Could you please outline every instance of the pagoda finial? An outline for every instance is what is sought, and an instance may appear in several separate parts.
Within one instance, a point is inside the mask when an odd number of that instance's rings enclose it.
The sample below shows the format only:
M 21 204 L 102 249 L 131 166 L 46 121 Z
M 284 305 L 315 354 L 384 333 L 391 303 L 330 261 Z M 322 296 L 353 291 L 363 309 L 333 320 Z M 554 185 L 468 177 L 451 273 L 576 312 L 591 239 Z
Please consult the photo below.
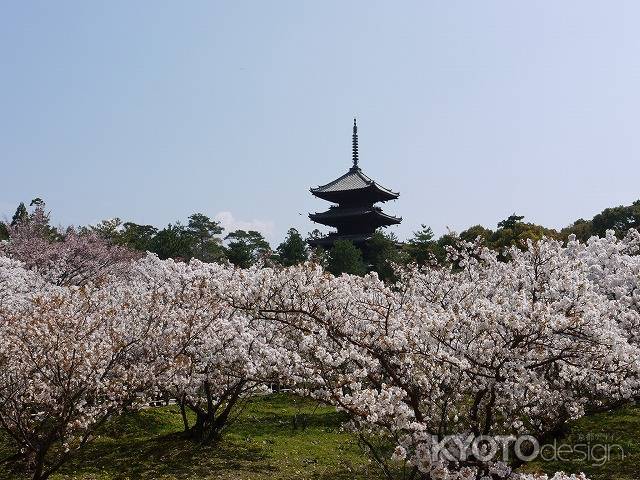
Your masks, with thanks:
M 354 118 L 353 129 L 352 144 L 353 164 L 353 168 L 358 168 L 358 144 L 357 127 L 356 118 Z

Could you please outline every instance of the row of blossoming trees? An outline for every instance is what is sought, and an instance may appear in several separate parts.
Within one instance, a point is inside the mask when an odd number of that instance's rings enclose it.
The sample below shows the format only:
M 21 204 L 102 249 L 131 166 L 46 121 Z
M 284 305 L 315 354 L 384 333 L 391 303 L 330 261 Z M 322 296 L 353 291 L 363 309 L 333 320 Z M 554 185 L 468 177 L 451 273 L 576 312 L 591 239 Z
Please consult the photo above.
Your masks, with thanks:
M 514 443 L 507 443 L 508 456 L 496 459 L 483 450 L 462 451 L 465 437 L 534 435 L 540 442 L 557 435 L 568 420 L 628 402 L 640 394 L 640 290 L 640 235 L 633 230 L 622 241 L 611 235 L 584 243 L 545 240 L 508 252 L 509 262 L 499 261 L 494 252 L 466 242 L 451 252 L 450 267 L 410 268 L 400 272 L 398 284 L 386 285 L 374 275 L 333 277 L 312 264 L 287 268 L 242 269 L 199 262 L 179 263 L 150 255 L 140 258 L 95 238 L 69 231 L 61 241 L 50 242 L 27 224 L 13 227 L 11 240 L 3 245 L 0 260 L 0 427 L 13 442 L 15 455 L 3 460 L 36 480 L 48 478 L 111 417 L 159 396 L 175 398 L 182 409 L 185 434 L 197 441 L 215 441 L 238 412 L 239 405 L 268 384 L 279 382 L 349 413 L 350 424 L 387 477 L 433 480 L 530 479 L 534 477 L 512 472 L 523 461 L 513 454 Z M 442 447 L 443 440 L 460 447 L 457 456 Z M 555 480 L 584 477 L 555 474 Z

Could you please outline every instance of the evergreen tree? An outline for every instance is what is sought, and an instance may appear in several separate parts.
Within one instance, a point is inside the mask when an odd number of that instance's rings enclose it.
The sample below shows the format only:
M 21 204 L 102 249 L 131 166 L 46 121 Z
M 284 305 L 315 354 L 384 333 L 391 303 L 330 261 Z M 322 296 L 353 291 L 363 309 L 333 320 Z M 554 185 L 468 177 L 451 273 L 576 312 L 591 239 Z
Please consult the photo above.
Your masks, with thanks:
M 13 226 L 17 225 L 19 223 L 27 220 L 29 215 L 26 207 L 24 203 L 22 202 L 21 201 L 15 212 L 12 218 L 10 225 Z
M 500 229 L 511 229 L 515 228 L 518 224 L 522 223 L 524 216 L 520 216 L 514 213 L 506 219 L 501 221 L 496 225 Z
M 499 251 L 501 260 L 507 259 L 503 254 L 504 250 L 510 247 L 515 246 L 521 249 L 526 249 L 527 240 L 538 241 L 544 237 L 551 238 L 560 238 L 559 233 L 555 230 L 546 228 L 542 226 L 521 221 L 525 218 L 514 213 L 506 219 L 498 223 L 498 229 L 489 237 L 488 242 L 489 247 Z
M 577 220 L 571 225 L 561 230 L 561 237 L 566 240 L 571 234 L 575 235 L 577 239 L 585 243 L 591 236 L 595 235 L 593 228 L 593 222 L 590 220 L 585 220 L 581 218 Z
M 225 252 L 227 257 L 230 262 L 235 265 L 242 268 L 247 268 L 253 265 L 262 257 L 266 256 L 270 251 L 270 246 L 264 237 L 258 231 L 251 231 L 237 230 L 228 234 L 224 239 L 229 241 Z
M 632 228 L 640 229 L 640 200 L 636 200 L 632 205 L 607 208 L 600 213 L 594 216 L 592 222 L 592 233 L 601 237 L 605 235 L 607 230 L 614 230 L 617 236 L 621 237 L 625 235 L 628 230 Z
M 205 262 L 220 261 L 224 256 L 224 251 L 221 240 L 217 235 L 221 235 L 224 229 L 220 226 L 219 222 L 212 220 L 207 216 L 201 213 L 194 213 L 189 217 L 189 221 L 185 231 L 191 238 L 191 253 L 193 257 Z
M 294 228 L 290 228 L 284 241 L 277 247 L 276 251 L 277 253 L 276 258 L 279 263 L 284 266 L 290 266 L 299 264 L 305 262 L 308 258 L 308 254 L 306 244 L 299 232 Z
M 327 264 L 328 271 L 335 275 L 339 275 L 343 273 L 358 275 L 364 275 L 367 271 L 366 266 L 362 258 L 362 253 L 351 241 L 345 240 L 337 240 L 328 253 Z
M 152 242 L 155 236 L 158 232 L 157 228 L 150 225 L 141 225 L 131 222 L 125 222 L 122 227 L 123 227 L 118 239 L 119 244 L 141 251 L 152 251 Z
M 369 269 L 378 273 L 379 278 L 386 281 L 396 281 L 393 265 L 403 263 L 403 258 L 402 253 L 398 246 L 399 243 L 397 237 L 393 233 L 388 234 L 378 231 L 367 241 L 364 255 L 366 263 L 369 265 Z
M 487 245 L 489 238 L 493 235 L 493 231 L 484 227 L 480 225 L 475 225 L 461 232 L 459 236 L 462 240 L 470 242 L 475 242 L 479 237 L 483 245 Z
M 424 265 L 427 264 L 435 253 L 436 245 L 433 232 L 431 228 L 423 224 L 421 226 L 421 230 L 414 232 L 413 236 L 404 247 L 410 260 L 420 265 Z
M 307 236 L 306 241 L 309 242 L 313 240 L 317 240 L 326 236 L 326 235 L 322 233 L 319 229 L 316 228 L 307 234 Z
M 115 218 L 102 220 L 98 225 L 92 226 L 87 229 L 99 234 L 103 238 L 111 241 L 115 243 L 119 241 L 120 231 L 121 225 L 122 227 L 122 222 L 120 218 L 114 217 Z
M 174 225 L 170 224 L 165 228 L 157 233 L 150 242 L 150 251 L 154 252 L 162 259 L 167 259 L 169 258 L 187 260 L 191 258 L 191 239 L 185 231 L 185 227 L 178 222 Z
M 30 206 L 34 207 L 32 212 L 31 212 L 26 220 L 31 226 L 35 230 L 39 231 L 38 235 L 51 241 L 57 241 L 62 240 L 63 236 L 62 234 L 58 232 L 56 228 L 50 225 L 50 213 L 46 212 L 45 209 L 46 204 L 41 198 L 37 197 L 31 201 Z

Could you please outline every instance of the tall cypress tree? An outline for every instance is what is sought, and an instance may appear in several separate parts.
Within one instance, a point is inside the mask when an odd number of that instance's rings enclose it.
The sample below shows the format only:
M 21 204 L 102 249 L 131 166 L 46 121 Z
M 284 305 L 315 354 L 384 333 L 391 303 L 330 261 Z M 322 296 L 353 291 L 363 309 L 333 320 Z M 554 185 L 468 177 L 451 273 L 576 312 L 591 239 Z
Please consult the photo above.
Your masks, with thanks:
M 28 219 L 28 212 L 24 203 L 20 202 L 19 206 L 17 207 L 16 211 L 12 217 L 11 226 L 14 226 L 21 222 L 22 222 Z

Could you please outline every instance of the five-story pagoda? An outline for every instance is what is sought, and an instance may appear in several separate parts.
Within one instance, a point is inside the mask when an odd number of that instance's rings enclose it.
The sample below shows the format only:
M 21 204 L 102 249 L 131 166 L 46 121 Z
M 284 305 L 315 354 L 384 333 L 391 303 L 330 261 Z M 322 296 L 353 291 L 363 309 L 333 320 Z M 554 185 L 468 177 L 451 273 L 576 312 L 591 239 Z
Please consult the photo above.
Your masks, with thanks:
M 313 246 L 331 247 L 336 240 L 349 240 L 360 246 L 372 237 L 377 228 L 401 223 L 402 218 L 386 214 L 374 203 L 397 199 L 399 194 L 383 187 L 364 174 L 359 167 L 357 125 L 354 118 L 353 133 L 353 165 L 346 174 L 326 184 L 309 190 L 314 196 L 336 204 L 324 212 L 309 214 L 309 218 L 313 221 L 328 226 L 333 227 L 337 230 L 322 238 L 310 240 L 309 243 Z

